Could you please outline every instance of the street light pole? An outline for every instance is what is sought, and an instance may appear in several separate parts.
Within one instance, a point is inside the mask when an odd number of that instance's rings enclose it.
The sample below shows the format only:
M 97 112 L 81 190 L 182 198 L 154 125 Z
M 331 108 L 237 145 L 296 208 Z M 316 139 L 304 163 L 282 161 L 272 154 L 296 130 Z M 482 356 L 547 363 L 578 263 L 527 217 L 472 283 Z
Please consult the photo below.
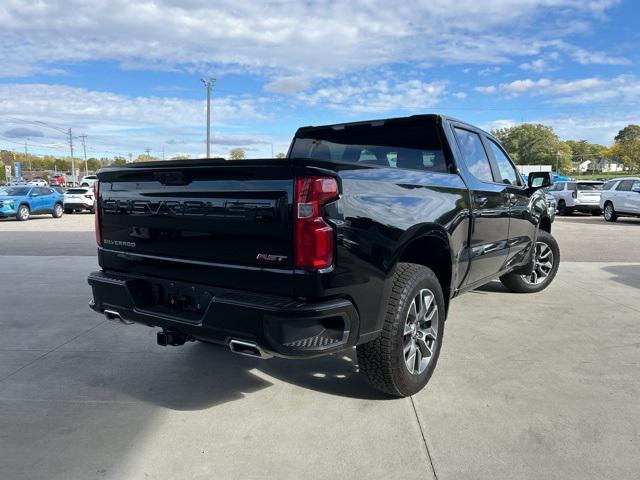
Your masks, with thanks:
M 205 86 L 207 90 L 207 102 L 206 113 L 207 117 L 206 124 L 206 157 L 210 159 L 210 143 L 211 145 L 210 137 L 211 115 L 211 91 L 216 82 L 216 78 L 212 75 L 208 80 L 201 77 L 201 81 Z

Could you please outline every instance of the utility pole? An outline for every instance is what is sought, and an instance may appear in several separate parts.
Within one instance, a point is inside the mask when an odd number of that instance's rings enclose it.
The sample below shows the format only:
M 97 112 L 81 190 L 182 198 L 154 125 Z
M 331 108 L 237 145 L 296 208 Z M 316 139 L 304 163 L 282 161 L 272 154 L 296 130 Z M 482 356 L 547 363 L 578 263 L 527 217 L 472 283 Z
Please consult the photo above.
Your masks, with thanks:
M 85 170 L 85 176 L 88 176 L 88 168 L 86 152 L 86 143 L 85 145 L 86 134 L 85 136 L 84 134 L 79 136 L 82 142 L 84 156 Z
M 211 91 L 216 81 L 216 77 L 212 76 L 207 80 L 201 77 L 201 81 L 205 86 L 207 90 L 207 104 L 206 113 L 207 117 L 206 144 L 206 157 L 210 159 L 210 147 L 211 141 L 210 137 L 211 115 Z
M 72 185 L 75 186 L 76 184 L 76 174 L 75 161 L 73 151 L 73 144 L 72 129 L 70 128 L 68 129 L 69 141 L 71 158 L 72 166 Z
M 31 160 L 28 153 L 28 144 L 27 146 L 28 138 L 26 142 L 25 140 L 25 155 L 27 162 L 28 160 L 30 175 L 32 175 L 33 174 Z
M 163 143 L 162 150 L 162 159 L 164 162 L 165 158 L 165 147 Z

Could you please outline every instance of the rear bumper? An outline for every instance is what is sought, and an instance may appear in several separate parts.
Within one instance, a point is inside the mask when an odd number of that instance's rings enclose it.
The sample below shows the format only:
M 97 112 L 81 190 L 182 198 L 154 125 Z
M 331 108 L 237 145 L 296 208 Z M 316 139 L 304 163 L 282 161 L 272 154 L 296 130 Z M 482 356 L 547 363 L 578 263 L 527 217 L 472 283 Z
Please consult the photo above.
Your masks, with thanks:
M 89 210 L 93 208 L 93 207 L 92 203 L 91 205 L 80 202 L 64 202 L 64 209 L 68 209 Z
M 600 208 L 600 203 L 580 203 L 576 202 L 574 207 L 573 208 L 578 211 L 589 212 L 602 209 Z
M 180 332 L 198 339 L 227 345 L 231 339 L 254 342 L 267 353 L 286 358 L 309 358 L 342 350 L 356 344 L 358 339 L 359 319 L 354 305 L 348 299 L 334 299 L 317 302 L 308 302 L 295 299 L 172 281 L 158 278 L 142 277 L 100 271 L 89 274 L 88 280 L 93 292 L 92 309 L 100 313 L 106 310 L 117 312 L 123 320 Z

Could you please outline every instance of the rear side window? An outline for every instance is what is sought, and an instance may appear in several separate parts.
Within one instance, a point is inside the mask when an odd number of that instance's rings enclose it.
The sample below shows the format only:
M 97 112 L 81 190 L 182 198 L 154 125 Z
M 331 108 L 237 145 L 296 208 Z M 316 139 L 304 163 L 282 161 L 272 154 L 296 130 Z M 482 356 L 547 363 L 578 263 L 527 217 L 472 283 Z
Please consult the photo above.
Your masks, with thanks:
M 604 190 L 610 190 L 614 186 L 616 182 L 614 181 L 609 181 L 605 183 L 602 188 Z
M 480 136 L 476 133 L 455 126 L 454 130 L 467 167 L 472 174 L 480 180 L 487 182 L 493 182 L 494 180 L 488 158 L 481 141 Z
M 634 183 L 633 180 L 624 180 L 619 183 L 619 184 L 616 190 L 619 191 L 631 191 L 633 183 Z
M 583 191 L 587 191 L 602 190 L 603 186 L 602 184 L 598 183 L 578 183 L 577 185 L 577 189 Z
M 290 158 L 304 158 L 371 165 L 383 167 L 422 170 L 444 173 L 449 173 L 448 163 L 440 141 L 438 126 L 434 120 L 422 119 L 413 121 L 397 120 L 359 124 L 311 128 L 298 132 L 291 149 Z

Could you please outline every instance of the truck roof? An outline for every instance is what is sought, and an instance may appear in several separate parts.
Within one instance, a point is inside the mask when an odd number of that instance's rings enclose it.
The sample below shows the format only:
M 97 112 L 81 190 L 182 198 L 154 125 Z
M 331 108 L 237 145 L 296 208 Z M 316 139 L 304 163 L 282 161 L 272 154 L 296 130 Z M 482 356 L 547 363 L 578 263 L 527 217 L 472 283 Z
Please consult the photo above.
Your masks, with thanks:
M 336 129 L 343 128 L 350 126 L 372 124 L 382 124 L 388 121 L 418 121 L 422 120 L 437 121 L 441 121 L 445 120 L 454 122 L 468 126 L 474 129 L 479 130 L 493 138 L 491 134 L 480 128 L 467 122 L 458 119 L 453 117 L 442 114 L 432 113 L 434 114 L 418 114 L 410 116 L 382 118 L 360 121 L 320 125 L 312 125 L 300 127 L 296 133 L 318 128 L 332 128 Z

